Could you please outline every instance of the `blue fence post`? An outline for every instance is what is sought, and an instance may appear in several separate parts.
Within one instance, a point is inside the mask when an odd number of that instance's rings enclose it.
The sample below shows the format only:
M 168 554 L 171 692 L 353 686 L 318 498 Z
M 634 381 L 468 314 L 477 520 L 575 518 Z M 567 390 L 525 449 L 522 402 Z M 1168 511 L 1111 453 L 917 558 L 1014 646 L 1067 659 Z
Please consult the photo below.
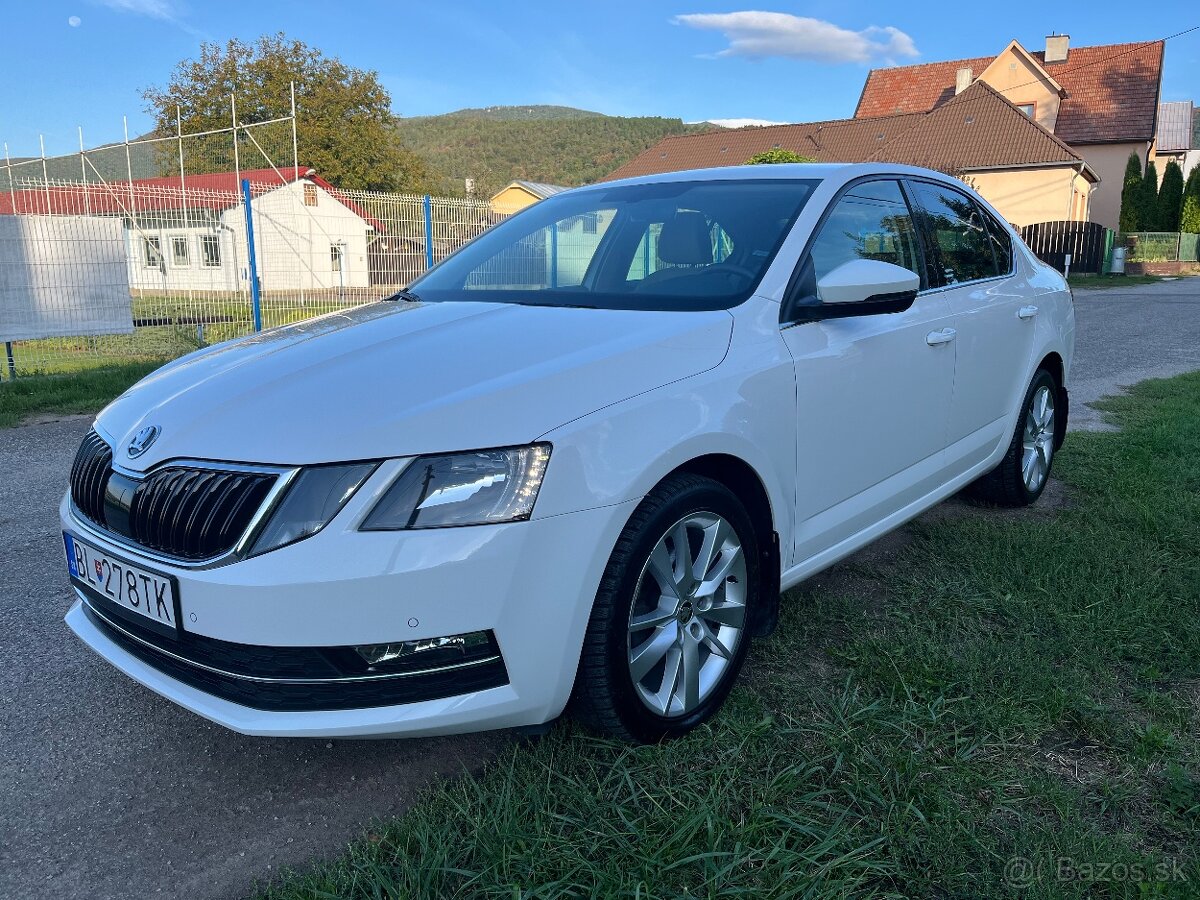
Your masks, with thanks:
M 557 222 L 552 225 L 551 236 L 551 261 L 550 288 L 558 288 L 558 237 Z
M 246 219 L 248 252 L 248 263 L 251 292 L 252 314 L 254 331 L 259 333 L 262 329 L 261 300 L 256 258 L 251 202 L 251 194 L 250 183 L 246 178 L 241 181 Z
M 432 203 L 431 196 L 427 194 L 423 198 L 425 233 L 425 252 L 427 269 L 433 268 L 434 263 L 434 259 L 432 229 Z

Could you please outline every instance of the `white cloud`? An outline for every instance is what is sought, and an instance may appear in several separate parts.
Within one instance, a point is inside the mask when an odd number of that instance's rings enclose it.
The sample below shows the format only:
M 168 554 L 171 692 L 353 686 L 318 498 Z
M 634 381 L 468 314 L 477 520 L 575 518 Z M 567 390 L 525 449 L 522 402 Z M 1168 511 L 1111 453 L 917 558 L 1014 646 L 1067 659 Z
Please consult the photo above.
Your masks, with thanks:
M 118 12 L 142 16 L 171 24 L 200 39 L 207 39 L 207 35 L 185 20 L 186 8 L 181 0 L 92 0 L 97 4 Z
M 873 26 L 856 32 L 823 20 L 765 11 L 738 11 L 740 12 L 687 14 L 678 16 L 672 21 L 691 27 L 722 32 L 730 42 L 728 47 L 718 52 L 716 56 L 739 56 L 757 59 L 780 57 L 836 63 L 869 63 L 876 60 L 886 61 L 919 55 L 912 38 L 898 28 Z
M 173 21 L 177 18 L 180 11 L 178 5 L 170 0 L 98 0 L 99 4 L 121 12 L 126 12 L 169 21 Z
M 67 19 L 69 27 L 79 27 L 82 23 L 82 19 L 78 16 L 72 15 Z
M 776 121 L 754 118 L 716 118 L 702 121 L 723 127 L 732 129 L 753 126 L 771 126 L 785 124 L 787 123 Z

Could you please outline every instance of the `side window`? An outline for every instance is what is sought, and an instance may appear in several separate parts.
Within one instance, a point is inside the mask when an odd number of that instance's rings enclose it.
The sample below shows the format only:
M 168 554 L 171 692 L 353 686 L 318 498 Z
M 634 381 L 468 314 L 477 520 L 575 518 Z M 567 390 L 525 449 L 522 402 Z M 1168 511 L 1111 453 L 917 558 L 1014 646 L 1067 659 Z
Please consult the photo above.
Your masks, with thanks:
M 920 273 L 920 259 L 912 216 L 899 184 L 894 180 L 864 182 L 853 187 L 838 200 L 813 243 L 810 252 L 813 268 L 813 283 L 840 265 L 855 259 L 871 259 L 887 262 Z
M 981 209 L 981 213 L 991 241 L 994 254 L 1001 274 L 1006 274 L 1012 271 L 1013 263 L 1013 251 L 1012 238 L 1009 230 L 986 211 Z
M 914 192 L 925 214 L 931 253 L 928 275 L 930 283 L 935 286 L 955 285 L 992 277 L 998 275 L 997 264 L 992 251 L 993 240 L 985 224 L 984 214 L 970 198 L 950 187 L 924 182 L 914 182 Z

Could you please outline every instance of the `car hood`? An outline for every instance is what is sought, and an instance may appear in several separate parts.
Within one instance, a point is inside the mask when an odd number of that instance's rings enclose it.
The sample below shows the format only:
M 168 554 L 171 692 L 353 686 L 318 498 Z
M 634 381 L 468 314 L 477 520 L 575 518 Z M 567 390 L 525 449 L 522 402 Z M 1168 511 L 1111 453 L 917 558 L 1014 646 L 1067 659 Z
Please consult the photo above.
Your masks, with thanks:
M 114 447 L 114 463 L 142 472 L 165 460 L 182 458 L 294 465 L 524 444 L 564 423 L 605 406 L 717 366 L 728 348 L 734 318 L 727 312 L 671 312 L 587 309 L 470 302 L 440 303 L 383 303 L 347 310 L 218 345 L 177 360 L 145 378 L 100 413 L 95 427 Z M 126 451 L 131 438 L 145 426 L 159 426 L 159 436 L 142 455 L 132 460 Z

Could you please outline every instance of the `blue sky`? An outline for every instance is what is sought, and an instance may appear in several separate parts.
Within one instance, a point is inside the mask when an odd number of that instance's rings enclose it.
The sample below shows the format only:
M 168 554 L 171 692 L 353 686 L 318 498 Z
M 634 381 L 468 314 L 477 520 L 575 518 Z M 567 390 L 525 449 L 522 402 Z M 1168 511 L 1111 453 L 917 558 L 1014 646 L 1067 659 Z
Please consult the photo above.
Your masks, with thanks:
M 935 4 L 860 3 L 849 0 L 804 3 L 712 2 L 705 0 L 606 0 L 602 2 L 382 2 L 347 0 L 335 4 L 252 0 L 44 0 L 6 4 L 0 70 L 0 139 L 8 142 L 12 155 L 37 155 L 39 133 L 44 133 L 49 154 L 77 151 L 79 125 L 89 146 L 122 138 L 122 115 L 128 115 L 132 135 L 149 128 L 139 89 L 166 81 L 176 62 L 196 54 L 201 43 L 282 30 L 356 66 L 377 70 L 400 115 L 432 114 L 469 106 L 532 103 L 568 104 L 613 114 L 678 116 L 688 121 L 747 118 L 777 121 L 799 121 L 850 116 L 870 67 L 998 53 L 1011 37 L 1036 50 L 1050 31 L 1070 32 L 1073 45 L 1152 40 L 1200 23 L 1200 4 L 1161 1 L 1134 15 L 1128 2 L 1094 2 L 1087 5 L 1017 1 L 1004 4 L 1002 17 L 990 3 Z M 1167 43 L 1163 99 L 1200 99 L 1200 35 L 1198 31 Z

